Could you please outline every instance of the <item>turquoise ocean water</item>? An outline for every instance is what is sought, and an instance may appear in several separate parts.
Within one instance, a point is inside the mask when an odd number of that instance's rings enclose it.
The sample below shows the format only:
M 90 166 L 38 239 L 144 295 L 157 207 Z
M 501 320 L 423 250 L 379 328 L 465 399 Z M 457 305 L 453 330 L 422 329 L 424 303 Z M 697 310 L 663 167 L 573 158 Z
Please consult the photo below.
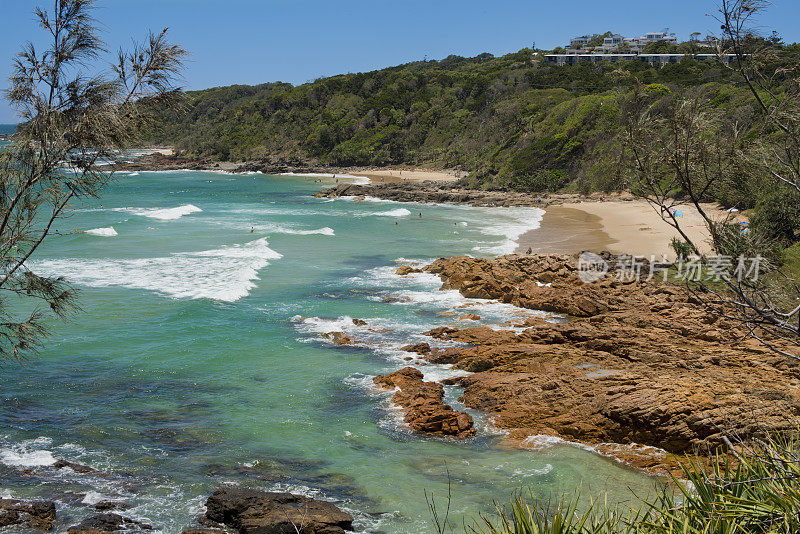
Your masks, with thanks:
M 99 200 L 78 208 L 61 229 L 75 232 L 49 241 L 32 266 L 42 272 L 64 275 L 80 287 L 82 312 L 67 324 L 58 324 L 47 349 L 23 367 L 5 363 L 0 381 L 0 480 L 4 496 L 53 498 L 60 503 L 59 532 L 93 511 L 86 505 L 102 500 L 122 500 L 135 506 L 124 513 L 151 523 L 163 532 L 176 533 L 194 521 L 210 491 L 225 484 L 299 492 L 333 501 L 355 515 L 358 531 L 432 533 L 423 489 L 444 506 L 449 483 L 452 489 L 451 521 L 460 525 L 521 490 L 548 497 L 580 487 L 585 494 L 609 490 L 614 498 L 631 499 L 630 491 L 647 492 L 653 480 L 578 447 L 533 438 L 527 451 L 499 448 L 502 434 L 476 412 L 477 438 L 463 441 L 410 434 L 385 394 L 370 388 L 372 376 L 405 366 L 399 346 L 425 340 L 419 333 L 433 327 L 457 323 L 458 307 L 472 303 L 485 324 L 499 324 L 518 315 L 512 307 L 466 299 L 453 291 L 439 292 L 440 281 L 431 275 L 395 276 L 397 262 L 463 254 L 490 256 L 514 250 L 513 237 L 539 224 L 541 209 L 496 209 L 311 198 L 322 185 L 303 178 L 184 171 L 122 174 Z M 103 474 L 80 474 L 51 467 L 57 457 L 90 465 Z M 365 343 L 351 347 L 333 347 L 321 334 L 341 330 Z M 430 378 L 452 377 L 455 371 L 433 365 L 419 368 Z M 458 389 L 448 387 L 448 398 L 457 406 Z M 368 326 L 356 327 L 350 318 L 366 319 Z

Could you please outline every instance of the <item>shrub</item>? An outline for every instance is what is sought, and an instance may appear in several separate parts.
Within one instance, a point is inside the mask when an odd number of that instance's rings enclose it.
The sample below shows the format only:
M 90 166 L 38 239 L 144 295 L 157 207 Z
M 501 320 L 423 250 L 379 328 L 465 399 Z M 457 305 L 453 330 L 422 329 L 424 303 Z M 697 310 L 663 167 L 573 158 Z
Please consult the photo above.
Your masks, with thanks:
M 726 453 L 713 456 L 709 459 L 686 459 L 680 479 L 673 476 L 673 485 L 662 489 L 655 498 L 643 501 L 644 508 L 620 512 L 601 501 L 593 501 L 581 512 L 577 496 L 561 498 L 549 505 L 538 502 L 530 495 L 530 499 L 516 497 L 507 509 L 498 509 L 498 518 L 485 518 L 468 529 L 474 534 L 652 534 L 737 534 L 758 533 L 791 534 L 800 532 L 800 460 L 796 435 L 767 437 L 746 444 L 740 443 Z
M 761 198 L 755 208 L 751 220 L 753 227 L 765 237 L 777 239 L 787 244 L 793 243 L 800 240 L 800 193 L 785 186 L 784 188 L 774 188 L 766 195 Z

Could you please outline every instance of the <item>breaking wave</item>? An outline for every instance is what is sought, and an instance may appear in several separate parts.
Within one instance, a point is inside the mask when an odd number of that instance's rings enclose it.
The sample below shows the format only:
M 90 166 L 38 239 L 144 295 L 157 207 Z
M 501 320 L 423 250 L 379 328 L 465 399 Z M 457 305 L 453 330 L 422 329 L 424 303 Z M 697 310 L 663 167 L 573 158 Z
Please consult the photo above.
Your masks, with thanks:
M 175 220 L 189 214 L 201 212 L 203 210 L 193 204 L 188 204 L 172 208 L 135 208 L 129 207 L 115 208 L 111 211 L 121 212 L 125 212 L 140 216 L 152 218 L 160 220 Z
M 119 235 L 113 227 L 106 227 L 104 228 L 98 228 L 87 230 L 84 232 L 89 235 L 105 237 L 111 237 Z
M 232 302 L 247 296 L 255 286 L 259 270 L 269 265 L 269 261 L 282 258 L 281 254 L 269 248 L 267 240 L 263 238 L 245 244 L 198 252 L 176 253 L 163 257 L 128 259 L 66 259 L 38 261 L 35 265 L 41 272 L 57 274 L 75 283 L 91 287 L 120 287 L 149 290 L 175 298 L 195 299 L 206 298 L 222 301 Z

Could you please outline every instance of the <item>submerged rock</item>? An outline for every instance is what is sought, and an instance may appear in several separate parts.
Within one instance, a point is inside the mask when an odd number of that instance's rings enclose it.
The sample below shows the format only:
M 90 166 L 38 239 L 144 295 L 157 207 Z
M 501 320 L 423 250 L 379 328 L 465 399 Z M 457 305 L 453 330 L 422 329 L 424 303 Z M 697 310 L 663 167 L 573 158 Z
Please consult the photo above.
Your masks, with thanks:
M 73 462 L 60 458 L 54 463 L 52 467 L 59 469 L 68 468 L 78 473 L 83 474 L 102 475 L 102 472 L 87 465 L 80 464 Z
M 48 531 L 52 530 L 56 515 L 56 510 L 55 503 L 50 501 L 26 501 L 14 499 L 0 499 L 0 528 L 12 526 L 28 528 L 38 530 Z
M 341 534 L 352 529 L 353 517 L 329 502 L 298 495 L 237 488 L 238 489 L 219 489 L 207 499 L 205 519 L 235 529 L 242 534 Z
M 94 508 L 100 511 L 119 510 L 124 510 L 128 509 L 133 506 L 125 502 L 111 501 L 101 501 L 94 504 Z
M 443 402 L 444 396 L 443 386 L 437 383 L 423 381 L 423 375 L 418 369 L 407 367 L 387 375 L 380 375 L 374 378 L 374 383 L 386 389 L 400 389 L 392 396 L 392 401 L 405 409 L 404 421 L 409 424 L 412 430 L 419 432 L 440 434 L 463 438 L 471 437 L 475 434 L 473 418 L 465 412 L 457 411 Z
M 113 533 L 125 531 L 127 532 L 146 531 L 152 530 L 152 526 L 114 513 L 104 513 L 84 519 L 80 524 L 67 528 L 68 534 L 100 534 Z
M 323 337 L 332 341 L 334 344 L 343 346 L 346 345 L 352 345 L 353 343 L 352 339 L 343 332 L 339 331 L 330 332 L 323 334 Z

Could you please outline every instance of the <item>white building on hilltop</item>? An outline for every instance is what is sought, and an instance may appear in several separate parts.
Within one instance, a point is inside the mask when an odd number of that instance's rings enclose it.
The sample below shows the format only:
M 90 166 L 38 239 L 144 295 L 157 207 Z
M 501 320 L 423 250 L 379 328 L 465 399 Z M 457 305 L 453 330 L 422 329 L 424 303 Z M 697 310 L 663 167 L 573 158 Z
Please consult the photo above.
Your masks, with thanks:
M 617 62 L 637 60 L 645 62 L 655 66 L 661 66 L 682 61 L 687 54 L 675 53 L 643 54 L 644 48 L 651 43 L 664 42 L 668 44 L 678 44 L 677 36 L 666 29 L 661 32 L 651 32 L 639 37 L 626 38 L 618 34 L 603 36 L 596 34 L 579 36 L 570 40 L 570 44 L 563 54 L 551 54 L 545 55 L 545 63 L 553 65 L 574 65 L 580 63 L 595 63 L 603 61 Z M 719 54 L 688 54 L 697 61 L 719 61 L 729 66 L 736 57 L 731 54 Z M 602 45 L 594 46 L 589 50 L 588 45 L 591 41 L 596 41 L 602 36 Z
M 570 40 L 570 44 L 568 48 L 575 49 L 583 49 L 587 46 L 589 42 L 597 38 L 602 37 L 598 34 L 592 34 L 590 35 L 585 35 L 573 38 Z
M 602 38 L 602 44 L 594 47 L 592 51 L 596 53 L 613 53 L 622 51 L 636 53 L 641 52 L 647 44 L 663 41 L 670 44 L 677 44 L 677 36 L 673 33 L 668 33 L 668 28 L 661 32 L 651 32 L 639 37 L 624 37 L 618 34 L 614 34 L 610 36 L 603 36 L 599 34 L 589 34 L 576 37 L 571 39 L 568 48 L 570 54 L 581 53 L 588 53 L 587 47 L 590 42 Z

